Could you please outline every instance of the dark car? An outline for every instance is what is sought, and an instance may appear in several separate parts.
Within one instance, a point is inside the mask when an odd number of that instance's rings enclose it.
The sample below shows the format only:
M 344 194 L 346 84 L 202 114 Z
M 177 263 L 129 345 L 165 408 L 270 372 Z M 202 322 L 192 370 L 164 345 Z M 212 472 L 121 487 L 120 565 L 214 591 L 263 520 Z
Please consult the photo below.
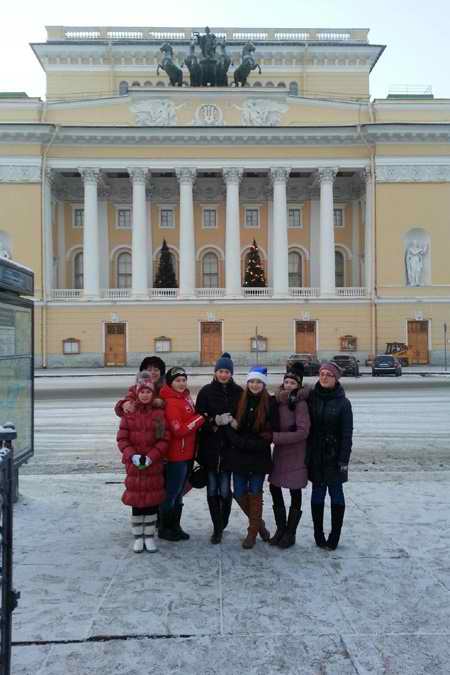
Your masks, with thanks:
M 337 364 L 342 372 L 343 376 L 352 376 L 357 377 L 360 375 L 359 368 L 359 362 L 354 356 L 350 355 L 341 355 L 334 355 L 331 360 Z
M 392 356 L 386 355 L 379 355 L 374 359 L 372 367 L 372 377 L 383 375 L 392 374 L 390 375 L 401 376 L 402 374 L 402 368 L 399 360 Z
M 299 362 L 303 363 L 304 367 L 304 372 L 305 376 L 318 375 L 320 367 L 320 362 L 315 355 L 308 353 L 295 353 L 290 355 L 287 362 L 287 366 L 289 369 L 289 364 L 293 362 Z

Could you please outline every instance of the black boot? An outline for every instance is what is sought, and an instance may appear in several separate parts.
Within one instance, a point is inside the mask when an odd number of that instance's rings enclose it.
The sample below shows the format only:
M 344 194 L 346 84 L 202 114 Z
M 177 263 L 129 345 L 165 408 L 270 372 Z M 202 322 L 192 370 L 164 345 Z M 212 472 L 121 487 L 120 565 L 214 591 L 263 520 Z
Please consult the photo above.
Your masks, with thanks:
M 278 545 L 286 529 L 287 524 L 286 513 L 286 509 L 284 503 L 281 505 L 273 505 L 273 510 L 277 529 L 274 535 L 269 540 L 269 544 L 274 545 Z
M 339 541 L 343 522 L 345 509 L 345 505 L 337 505 L 331 504 L 331 520 L 332 528 L 329 536 L 327 540 L 327 548 L 331 550 L 335 550 L 337 548 Z
M 233 496 L 231 492 L 228 497 L 220 497 L 220 501 L 222 518 L 222 529 L 224 530 L 228 524 L 232 506 Z
M 170 541 L 180 541 L 180 537 L 178 533 L 175 528 L 175 514 L 173 509 L 164 511 L 160 510 L 160 521 L 159 525 L 158 534 L 159 538 L 164 539 Z
M 212 522 L 213 524 L 214 530 L 210 540 L 212 544 L 218 544 L 221 542 L 223 529 L 221 507 L 221 498 L 218 496 L 211 496 L 207 498 L 208 504 Z
M 324 508 L 324 504 L 311 504 L 311 509 L 312 517 L 314 528 L 314 536 L 315 542 L 318 547 L 325 548 L 327 544 L 324 534 L 323 527 Z
M 175 515 L 174 524 L 174 530 L 178 535 L 180 540 L 190 540 L 190 535 L 184 531 L 182 529 L 180 524 L 183 507 L 182 503 L 174 508 Z
M 301 518 L 302 512 L 300 509 L 290 506 L 286 529 L 278 544 L 279 547 L 284 549 L 290 547 L 294 545 L 296 541 L 296 533 L 299 522 Z

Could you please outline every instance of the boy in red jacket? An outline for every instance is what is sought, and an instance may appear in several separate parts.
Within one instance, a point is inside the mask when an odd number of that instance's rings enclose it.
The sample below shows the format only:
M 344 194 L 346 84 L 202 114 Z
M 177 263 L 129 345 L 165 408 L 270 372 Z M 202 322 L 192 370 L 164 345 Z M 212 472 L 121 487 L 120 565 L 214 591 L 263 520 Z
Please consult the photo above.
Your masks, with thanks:
M 194 405 L 187 387 L 187 375 L 185 369 L 178 367 L 173 367 L 166 373 L 166 384 L 160 391 L 160 396 L 165 403 L 165 416 L 171 436 L 167 458 L 166 477 L 166 498 L 160 509 L 160 518 L 159 537 L 171 541 L 177 541 L 189 539 L 189 535 L 182 530 L 180 524 L 183 505 L 182 497 L 195 454 L 196 444 L 196 432 L 205 423 L 205 418 L 201 415 L 195 413 Z
M 134 411 L 122 416 L 117 437 L 118 447 L 122 454 L 122 462 L 126 468 L 125 491 L 122 497 L 123 503 L 132 507 L 132 532 L 135 538 L 133 548 L 136 553 L 142 552 L 145 548 L 150 552 L 158 551 L 154 539 L 156 520 L 159 506 L 164 500 L 166 496 L 164 484 L 164 459 L 167 453 L 170 435 L 166 429 L 165 420 L 163 411 L 154 407 L 154 391 L 152 383 L 144 382 L 137 386 Z

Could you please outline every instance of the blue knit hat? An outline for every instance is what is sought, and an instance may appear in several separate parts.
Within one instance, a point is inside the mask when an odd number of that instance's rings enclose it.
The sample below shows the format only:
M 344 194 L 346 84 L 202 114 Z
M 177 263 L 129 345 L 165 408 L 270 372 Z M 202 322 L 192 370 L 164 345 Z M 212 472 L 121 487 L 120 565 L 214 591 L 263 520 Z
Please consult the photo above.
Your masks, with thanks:
M 215 365 L 214 372 L 220 369 L 224 369 L 230 371 L 232 375 L 234 371 L 234 366 L 233 362 L 229 353 L 225 352 L 217 361 Z
M 247 384 L 251 380 L 258 380 L 262 382 L 266 385 L 268 384 L 267 372 L 267 368 L 262 366 L 253 366 L 250 370 L 246 377 Z

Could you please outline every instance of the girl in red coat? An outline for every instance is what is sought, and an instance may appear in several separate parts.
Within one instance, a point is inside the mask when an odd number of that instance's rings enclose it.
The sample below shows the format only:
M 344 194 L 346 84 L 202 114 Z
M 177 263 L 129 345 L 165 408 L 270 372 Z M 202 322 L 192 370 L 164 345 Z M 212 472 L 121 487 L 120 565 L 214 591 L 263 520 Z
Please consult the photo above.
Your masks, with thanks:
M 159 505 L 164 501 L 166 495 L 164 485 L 164 466 L 163 461 L 167 454 L 169 437 L 165 422 L 163 411 L 153 408 L 154 389 L 151 383 L 145 382 L 137 387 L 134 410 L 121 418 L 120 426 L 117 436 L 118 447 L 122 454 L 122 461 L 126 468 L 125 491 L 122 497 L 123 503 L 132 507 L 132 532 L 135 538 L 133 547 L 136 554 L 141 552 L 146 548 L 150 553 L 157 550 L 154 539 L 156 520 Z
M 179 367 L 173 367 L 166 373 L 166 385 L 161 389 L 160 394 L 165 403 L 165 416 L 171 436 L 168 453 L 168 461 L 166 469 L 166 498 L 160 509 L 160 526 L 158 531 L 159 537 L 171 541 L 177 541 L 189 539 L 189 535 L 182 530 L 180 524 L 183 505 L 182 497 L 195 454 L 196 444 L 196 432 L 203 424 L 205 419 L 202 415 L 196 414 L 193 402 L 187 387 L 187 375 L 184 369 Z

